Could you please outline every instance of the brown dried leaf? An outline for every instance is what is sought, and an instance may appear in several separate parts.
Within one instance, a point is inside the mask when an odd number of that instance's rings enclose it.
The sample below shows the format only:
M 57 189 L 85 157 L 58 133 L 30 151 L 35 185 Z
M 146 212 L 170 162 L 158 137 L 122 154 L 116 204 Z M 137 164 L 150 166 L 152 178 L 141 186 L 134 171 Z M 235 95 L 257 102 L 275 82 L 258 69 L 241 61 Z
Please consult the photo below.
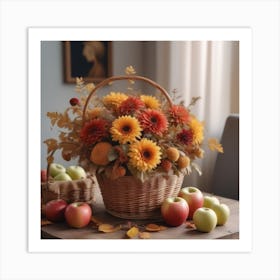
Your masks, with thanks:
M 140 237 L 138 238 L 145 239 L 150 239 L 151 237 L 150 233 L 148 232 L 139 232 L 138 236 Z
M 160 229 L 161 231 L 164 230 L 168 229 L 168 227 L 160 225 Z
M 132 238 L 136 237 L 138 235 L 139 231 L 140 230 L 136 227 L 133 227 L 126 232 L 127 237 Z
M 160 226 L 156 224 L 147 224 L 145 227 L 146 230 L 150 232 L 156 232 L 161 230 L 161 226 Z
M 52 222 L 48 220 L 44 219 L 42 219 L 41 222 L 41 226 L 43 226 L 47 225 L 52 224 Z
M 47 153 L 49 153 L 58 148 L 58 143 L 56 139 L 50 138 L 48 140 L 47 138 L 44 142 L 47 146 Z
M 214 138 L 210 138 L 209 140 L 208 138 L 208 146 L 210 150 L 215 151 L 215 150 L 221 153 L 225 152 L 223 150 L 223 149 L 222 145 L 218 142 L 218 140 Z
M 110 233 L 120 230 L 120 226 L 114 226 L 110 224 L 101 224 L 98 226 L 98 230 L 105 233 Z
M 188 222 L 188 221 L 185 223 L 187 228 L 197 229 L 196 228 L 196 227 L 194 223 L 192 222 Z
M 62 114 L 57 112 L 47 112 L 47 117 L 49 117 L 51 121 L 51 125 L 54 126 L 57 122 L 61 118 Z

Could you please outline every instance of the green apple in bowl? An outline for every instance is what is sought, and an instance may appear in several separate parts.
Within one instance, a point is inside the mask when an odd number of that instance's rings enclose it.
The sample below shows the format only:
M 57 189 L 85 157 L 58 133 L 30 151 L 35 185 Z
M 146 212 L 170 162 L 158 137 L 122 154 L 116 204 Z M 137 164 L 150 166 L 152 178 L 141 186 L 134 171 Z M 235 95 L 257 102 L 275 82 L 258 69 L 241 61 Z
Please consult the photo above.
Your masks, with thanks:
M 80 166 L 77 166 L 73 165 L 71 166 L 70 166 L 66 168 L 66 173 L 73 179 L 71 180 L 76 180 L 83 179 L 87 177 L 86 174 L 85 170 Z
M 57 181 L 72 181 L 72 179 L 67 173 L 61 172 L 63 173 L 60 173 L 54 177 L 54 180 Z
M 66 171 L 65 167 L 63 165 L 56 163 L 51 163 L 49 167 L 49 170 L 50 176 L 54 178 L 55 177 L 60 173 L 65 173 Z
M 217 223 L 217 216 L 213 209 L 202 207 L 196 210 L 193 216 L 193 221 L 195 225 L 197 230 L 203 232 L 208 233 L 210 232 L 216 227 Z
M 217 225 L 224 225 L 227 221 L 230 215 L 230 211 L 229 207 L 225 204 L 221 203 L 223 204 L 215 204 L 212 209 L 216 213 L 217 217 Z
M 220 204 L 220 202 L 217 197 L 213 196 L 204 196 L 203 208 L 204 207 L 212 209 L 214 205 L 219 204 Z

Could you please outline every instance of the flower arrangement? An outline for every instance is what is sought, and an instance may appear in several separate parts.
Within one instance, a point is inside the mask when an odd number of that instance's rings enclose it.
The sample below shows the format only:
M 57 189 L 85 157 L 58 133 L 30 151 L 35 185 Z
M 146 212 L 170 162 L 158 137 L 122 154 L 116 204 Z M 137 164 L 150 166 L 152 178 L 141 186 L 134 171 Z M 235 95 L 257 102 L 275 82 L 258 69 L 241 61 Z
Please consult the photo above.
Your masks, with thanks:
M 91 99 L 91 103 L 87 104 L 89 95 L 94 88 L 94 84 L 85 84 L 82 78 L 77 78 L 77 90 L 80 94 L 79 98 L 75 97 L 70 99 L 70 106 L 62 113 L 48 111 L 47 115 L 50 119 L 52 127 L 56 126 L 60 129 L 59 139 L 50 138 L 44 141 L 48 148 L 48 163 L 53 162 L 53 151 L 60 149 L 64 160 L 78 158 L 80 164 L 88 169 L 100 173 L 104 172 L 109 178 L 113 180 L 126 175 L 131 175 L 144 181 L 151 175 L 156 173 L 171 174 L 189 174 L 193 168 L 201 172 L 194 159 L 203 158 L 204 152 L 202 146 L 204 138 L 204 123 L 199 120 L 192 114 L 191 109 L 199 98 L 193 98 L 187 107 L 181 102 L 175 103 L 176 98 L 171 95 L 172 104 L 163 96 L 145 94 L 133 89 L 134 79 L 128 80 L 128 88 L 125 92 L 110 91 L 103 97 L 95 96 Z M 210 139 L 209 144 L 210 149 L 223 152 L 221 145 L 214 139 Z M 132 77 L 136 73 L 131 66 L 126 68 L 126 74 Z

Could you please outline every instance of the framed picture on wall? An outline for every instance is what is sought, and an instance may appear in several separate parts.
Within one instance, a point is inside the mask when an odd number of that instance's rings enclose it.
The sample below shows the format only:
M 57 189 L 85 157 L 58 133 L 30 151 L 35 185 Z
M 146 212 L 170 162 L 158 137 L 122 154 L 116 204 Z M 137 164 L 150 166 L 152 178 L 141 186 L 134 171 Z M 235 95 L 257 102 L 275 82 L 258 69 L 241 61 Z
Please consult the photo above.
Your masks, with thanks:
M 91 82 L 96 83 L 100 82 L 108 77 L 112 75 L 112 42 L 108 41 L 63 41 L 64 61 L 64 81 L 67 83 L 75 83 L 77 77 L 81 77 L 87 82 Z

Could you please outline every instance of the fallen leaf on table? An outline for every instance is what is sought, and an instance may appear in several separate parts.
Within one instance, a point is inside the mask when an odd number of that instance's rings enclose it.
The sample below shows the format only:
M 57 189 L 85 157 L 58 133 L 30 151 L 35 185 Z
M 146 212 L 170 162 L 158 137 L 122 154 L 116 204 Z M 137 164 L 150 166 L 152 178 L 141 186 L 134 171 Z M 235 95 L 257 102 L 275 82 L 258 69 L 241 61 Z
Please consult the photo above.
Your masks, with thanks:
M 151 236 L 149 232 L 139 232 L 138 236 L 139 236 L 140 239 L 150 239 Z
M 160 231 L 168 229 L 168 227 L 160 225 Z
M 47 225 L 52 224 L 52 222 L 48 220 L 44 219 L 42 219 L 41 222 L 41 226 L 43 226 Z
M 132 238 L 136 237 L 138 235 L 139 231 L 140 230 L 136 227 L 133 227 L 126 232 L 127 237 Z
M 120 230 L 120 226 L 116 226 L 109 224 L 101 224 L 98 226 L 98 230 L 105 233 L 110 233 L 115 232 L 119 230 Z
M 196 229 L 196 227 L 194 223 L 192 222 L 186 222 L 186 227 L 189 228 Z
M 162 227 L 156 224 L 147 224 L 145 227 L 146 230 L 150 232 L 155 232 L 163 230 L 160 228 Z

